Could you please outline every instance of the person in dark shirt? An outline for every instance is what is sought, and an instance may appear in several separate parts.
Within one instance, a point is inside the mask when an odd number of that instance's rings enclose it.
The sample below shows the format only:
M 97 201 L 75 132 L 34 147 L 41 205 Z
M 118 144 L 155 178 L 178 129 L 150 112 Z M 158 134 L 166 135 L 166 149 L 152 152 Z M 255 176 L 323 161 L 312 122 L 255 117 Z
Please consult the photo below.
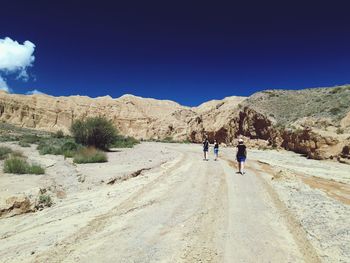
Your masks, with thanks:
M 244 170 L 244 165 L 247 155 L 246 147 L 242 139 L 240 139 L 238 140 L 237 151 L 236 158 L 238 163 L 239 171 L 242 175 L 245 173 Z
M 206 137 L 203 142 L 203 148 L 204 156 L 204 160 L 208 160 L 207 158 L 209 147 L 209 142 L 207 137 Z
M 214 158 L 215 162 L 218 158 L 219 146 L 219 142 L 218 144 L 217 140 L 214 140 L 214 150 L 215 160 Z

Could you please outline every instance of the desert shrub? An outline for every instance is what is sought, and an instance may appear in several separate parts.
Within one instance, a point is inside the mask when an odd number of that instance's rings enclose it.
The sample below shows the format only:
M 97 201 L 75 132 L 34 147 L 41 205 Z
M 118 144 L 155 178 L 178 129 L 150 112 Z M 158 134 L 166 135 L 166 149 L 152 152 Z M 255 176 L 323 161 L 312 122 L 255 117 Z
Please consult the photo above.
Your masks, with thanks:
M 48 139 L 43 139 L 39 144 L 37 148 L 40 154 L 43 155 L 47 154 L 60 155 L 65 155 L 66 152 L 76 151 L 80 146 L 74 142 L 71 138 L 46 138 Z
M 24 134 L 24 135 L 20 137 L 20 141 L 24 143 L 32 144 L 36 144 L 40 142 L 42 138 L 35 134 Z
M 39 165 L 35 164 L 31 164 L 33 165 L 29 165 L 28 168 L 27 172 L 30 174 L 45 174 L 45 169 Z
M 51 198 L 50 195 L 45 194 L 41 194 L 39 197 L 38 204 L 37 203 L 37 208 L 51 207 L 53 203 Z
M 106 162 L 108 161 L 106 153 L 103 152 L 93 147 L 84 147 L 77 151 L 74 155 L 74 160 L 73 158 L 74 163 L 82 164 L 83 163 L 99 163 Z
M 20 140 L 18 143 L 19 146 L 24 147 L 30 147 L 30 144 L 24 141 Z
M 174 140 L 173 137 L 169 136 L 166 137 L 162 139 L 160 139 L 154 140 L 157 142 L 170 143 L 174 143 L 178 142 Z
M 1 146 L 0 149 L 0 160 L 3 160 L 8 157 L 11 152 L 12 154 L 12 149 L 8 147 L 5 147 Z
M 29 165 L 25 159 L 16 157 L 12 157 L 10 158 L 5 160 L 4 165 L 4 169 L 2 170 L 6 173 L 23 174 L 44 174 L 45 172 L 44 168 L 38 165 L 35 164 Z
M 270 93 L 269 96 L 269 98 L 276 97 L 278 97 L 278 94 L 272 93 Z
M 338 108 L 333 108 L 329 110 L 330 113 L 334 115 L 335 115 L 339 114 L 341 110 Z
M 76 151 L 79 147 L 80 146 L 76 143 L 72 141 L 67 141 L 61 146 L 63 147 L 61 147 L 64 152 L 67 151 Z
M 336 131 L 337 134 L 343 134 L 344 133 L 344 129 L 340 128 L 339 127 Z
M 4 134 L 0 136 L 0 142 L 14 141 L 18 141 L 19 140 L 18 136 L 5 134 L 4 136 Z
M 63 152 L 63 156 L 66 158 L 70 158 L 74 157 L 74 156 L 76 153 L 76 151 L 72 151 L 68 150 Z
M 334 94 L 339 93 L 341 90 L 342 92 L 342 87 L 337 87 L 333 89 L 328 93 Z
M 115 139 L 111 145 L 110 146 L 110 147 L 117 148 L 131 148 L 140 142 L 136 139 L 132 137 L 127 136 L 127 137 L 119 135 L 117 135 Z
M 78 144 L 82 144 L 88 146 L 93 146 L 102 150 L 108 149 L 110 145 L 114 142 L 117 135 L 117 129 L 113 126 L 112 122 L 103 117 L 91 117 L 84 120 L 78 120 L 73 123 L 71 127 L 71 131 L 73 136 L 75 140 Z
M 63 154 L 63 152 L 59 146 L 55 145 L 51 145 L 43 143 L 44 144 L 40 144 L 37 149 L 38 149 L 40 154 L 43 155 L 50 154 L 55 155 L 59 155 Z
M 52 135 L 52 137 L 57 138 L 64 138 L 64 134 L 62 130 L 58 130 L 57 132 Z
M 79 145 L 72 141 L 67 141 L 67 142 L 63 144 L 61 148 L 63 152 L 64 157 L 66 158 L 70 158 L 74 157 L 74 155 L 77 151 L 79 149 L 83 146 Z
M 28 170 L 28 164 L 24 159 L 14 157 L 6 160 L 5 159 L 4 168 L 5 169 L 3 169 L 5 173 L 24 174 L 26 174 Z

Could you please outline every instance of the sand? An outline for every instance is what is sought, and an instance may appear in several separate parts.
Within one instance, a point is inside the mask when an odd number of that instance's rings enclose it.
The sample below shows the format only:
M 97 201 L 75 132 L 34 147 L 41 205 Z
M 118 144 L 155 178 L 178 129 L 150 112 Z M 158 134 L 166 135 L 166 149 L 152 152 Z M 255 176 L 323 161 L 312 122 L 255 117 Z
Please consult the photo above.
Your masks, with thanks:
M 0 262 L 350 262 L 349 248 L 350 210 L 347 193 L 350 176 L 347 172 L 349 167 L 330 162 L 312 161 L 288 152 L 264 151 L 250 151 L 245 175 L 236 174 L 233 148 L 222 149 L 219 161 L 213 161 L 211 152 L 210 161 L 203 161 L 200 145 L 144 143 L 132 149 L 121 149 L 108 153 L 109 162 L 105 164 L 76 165 L 60 156 L 40 156 L 33 147 L 21 149 L 31 160 L 47 165 L 47 174 L 38 176 L 0 174 L 0 200 L 19 194 L 31 194 L 34 201 L 38 189 L 45 188 L 53 198 L 54 205 L 39 211 L 12 216 L 8 215 L 0 218 Z M 19 147 L 8 142 L 11 148 Z M 327 175 L 327 168 L 333 172 Z

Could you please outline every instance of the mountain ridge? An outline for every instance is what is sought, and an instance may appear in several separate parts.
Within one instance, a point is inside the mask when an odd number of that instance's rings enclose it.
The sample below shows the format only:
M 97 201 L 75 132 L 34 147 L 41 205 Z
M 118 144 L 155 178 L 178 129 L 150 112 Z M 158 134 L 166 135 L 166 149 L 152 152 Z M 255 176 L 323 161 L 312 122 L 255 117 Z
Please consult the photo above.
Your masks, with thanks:
M 5 92 L 0 92 L 0 121 L 23 127 L 53 132 L 61 130 L 69 134 L 69 128 L 74 120 L 94 116 L 103 116 L 111 120 L 122 134 L 148 140 L 152 139 L 159 140 L 170 137 L 177 141 L 188 140 L 195 142 L 201 142 L 206 135 L 211 141 L 215 138 L 226 144 L 232 144 L 238 136 L 244 136 L 256 140 L 265 140 L 266 146 L 283 148 L 305 154 L 311 158 L 319 159 L 336 158 L 341 155 L 342 148 L 349 144 L 350 132 L 350 86 L 345 85 L 329 88 L 318 88 L 299 90 L 266 90 L 255 93 L 248 97 L 232 96 L 219 100 L 212 100 L 193 107 L 183 106 L 174 101 L 147 98 L 126 94 L 118 98 L 107 96 L 92 98 L 85 96 L 63 96 L 57 97 L 41 94 L 27 95 L 9 94 Z

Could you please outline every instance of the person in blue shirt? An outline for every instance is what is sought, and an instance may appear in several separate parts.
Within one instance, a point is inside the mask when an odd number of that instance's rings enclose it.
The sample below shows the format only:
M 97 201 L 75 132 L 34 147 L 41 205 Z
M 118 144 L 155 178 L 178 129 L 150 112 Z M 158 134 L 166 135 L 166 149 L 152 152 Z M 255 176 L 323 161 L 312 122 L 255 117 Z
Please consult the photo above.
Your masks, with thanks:
M 209 141 L 207 137 L 206 136 L 203 142 L 203 145 L 204 159 L 205 160 L 207 161 L 208 159 L 207 160 L 208 155 L 209 145 Z
M 219 144 L 217 140 L 216 140 L 214 140 L 214 150 L 215 160 L 214 158 L 215 162 L 218 158 L 219 146 Z
M 244 170 L 244 166 L 247 155 L 246 145 L 245 147 L 243 139 L 240 138 L 238 141 L 236 157 L 238 163 L 239 171 L 242 175 L 245 173 Z

